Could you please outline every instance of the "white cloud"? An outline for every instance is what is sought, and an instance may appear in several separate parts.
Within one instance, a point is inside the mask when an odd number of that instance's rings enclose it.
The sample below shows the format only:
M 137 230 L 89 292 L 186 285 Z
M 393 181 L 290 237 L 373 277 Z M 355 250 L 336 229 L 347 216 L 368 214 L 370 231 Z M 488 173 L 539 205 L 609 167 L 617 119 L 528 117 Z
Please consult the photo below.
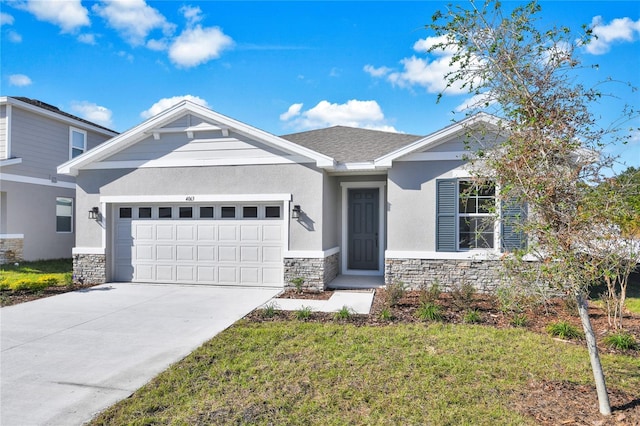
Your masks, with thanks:
M 7 35 L 10 42 L 14 43 L 18 43 L 22 42 L 22 36 L 18 33 L 12 30 L 8 30 L 10 31 L 7 31 Z
M 96 43 L 95 35 L 90 33 L 84 33 L 86 34 L 81 34 L 77 37 L 78 41 L 82 43 L 91 45 L 95 45 Z
M 343 104 L 331 103 L 325 100 L 321 101 L 314 107 L 302 112 L 302 104 L 294 104 L 290 106 L 287 112 L 281 114 L 280 119 L 289 125 L 299 130 L 305 130 L 340 125 L 393 132 L 398 132 L 395 128 L 386 124 L 384 114 L 377 101 L 363 101 L 352 99 Z
M 86 101 L 75 101 L 71 103 L 71 109 L 82 118 L 103 126 L 110 127 L 112 124 L 112 111 L 105 107 Z
M 13 25 L 14 21 L 14 17 L 13 16 L 3 12 L 0 12 L 0 26 L 7 25 Z
M 83 7 L 80 0 L 49 0 L 45 1 L 39 0 L 29 0 L 25 3 L 18 3 L 17 6 L 31 13 L 39 20 L 49 22 L 60 27 L 64 33 L 70 33 L 75 31 L 81 27 L 90 25 L 87 8 Z
M 149 33 L 155 29 L 161 29 L 165 35 L 171 35 L 175 29 L 175 25 L 169 23 L 163 15 L 156 9 L 147 5 L 144 0 L 111 0 L 113 1 L 102 0 L 102 5 L 93 5 L 93 11 L 107 21 L 108 25 L 117 30 L 127 42 L 135 46 L 144 44 L 145 40 Z
M 9 76 L 9 84 L 13 86 L 22 87 L 28 86 L 32 84 L 32 80 L 27 76 L 23 74 L 14 74 Z
M 209 107 L 207 101 L 199 97 L 190 95 L 185 95 L 181 96 L 177 96 L 168 98 L 161 99 L 155 103 L 148 109 L 142 112 L 141 112 L 140 116 L 145 119 L 147 119 L 175 105 L 184 100 L 188 100 L 197 104 L 205 107 Z
M 634 21 L 627 17 L 615 19 L 608 24 L 604 23 L 601 16 L 595 16 L 592 20 L 591 27 L 595 36 L 591 42 L 585 46 L 585 50 L 589 53 L 596 55 L 607 53 L 610 49 L 612 44 L 619 42 L 633 42 L 640 33 L 640 20 Z
M 233 40 L 222 32 L 218 27 L 202 28 L 199 24 L 194 27 L 185 29 L 175 40 L 169 49 L 169 58 L 176 65 L 187 68 L 199 65 L 208 61 L 219 57 L 222 51 L 233 45 Z
M 163 38 L 161 39 L 151 39 L 147 41 L 146 46 L 148 49 L 156 51 L 162 51 L 167 50 L 168 46 L 168 44 L 167 39 Z
M 373 77 L 382 77 L 386 75 L 392 71 L 392 69 L 385 66 L 384 66 L 377 68 L 371 65 L 368 64 L 363 67 L 364 71 L 369 74 Z
M 131 63 L 134 61 L 134 57 L 132 54 L 125 51 L 120 51 L 116 54 L 120 57 L 125 59 L 129 62 Z
M 192 26 L 196 24 L 202 20 L 202 12 L 200 8 L 196 6 L 196 7 L 189 6 L 185 5 L 180 8 L 180 11 L 183 15 L 187 21 L 187 26 Z
M 455 112 L 462 112 L 473 109 L 483 109 L 487 107 L 496 103 L 496 100 L 488 93 L 480 93 L 464 100 L 461 104 L 454 108 Z

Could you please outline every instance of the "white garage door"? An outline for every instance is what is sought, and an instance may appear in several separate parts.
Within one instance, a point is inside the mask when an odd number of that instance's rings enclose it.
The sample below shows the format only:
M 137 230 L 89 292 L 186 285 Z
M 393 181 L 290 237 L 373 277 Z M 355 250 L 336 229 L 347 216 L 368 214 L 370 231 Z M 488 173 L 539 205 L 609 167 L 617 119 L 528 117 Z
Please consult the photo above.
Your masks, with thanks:
M 254 205 L 167 206 L 120 206 L 113 209 L 116 217 L 114 239 L 115 281 L 233 285 L 254 285 L 283 286 L 283 234 L 282 205 L 276 204 Z

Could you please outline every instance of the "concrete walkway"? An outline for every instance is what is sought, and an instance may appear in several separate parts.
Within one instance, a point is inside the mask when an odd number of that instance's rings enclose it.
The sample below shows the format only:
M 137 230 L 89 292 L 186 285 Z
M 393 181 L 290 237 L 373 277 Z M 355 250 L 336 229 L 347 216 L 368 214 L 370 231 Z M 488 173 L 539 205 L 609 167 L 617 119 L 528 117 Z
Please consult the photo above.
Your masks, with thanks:
M 203 343 L 279 293 L 282 289 L 256 288 L 226 288 L 207 286 L 128 284 L 107 284 L 84 290 L 60 295 L 0 309 L 1 344 L 0 375 L 0 425 L 6 426 L 49 425 L 80 425 L 89 420 L 98 412 L 131 394 L 171 364 L 181 359 Z
M 271 305 L 280 310 L 293 311 L 299 310 L 305 307 L 309 307 L 312 311 L 323 312 L 336 312 L 347 306 L 353 313 L 364 314 L 369 314 L 374 296 L 374 290 L 349 291 L 335 291 L 329 300 L 296 299 L 284 299 L 274 298 L 262 306 Z

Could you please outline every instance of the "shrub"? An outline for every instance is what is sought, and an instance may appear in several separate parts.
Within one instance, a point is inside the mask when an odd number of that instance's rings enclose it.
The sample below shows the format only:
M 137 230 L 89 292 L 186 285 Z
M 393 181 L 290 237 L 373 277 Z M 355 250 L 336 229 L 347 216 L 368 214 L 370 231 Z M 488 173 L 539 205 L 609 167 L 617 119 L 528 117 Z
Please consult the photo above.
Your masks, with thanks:
M 391 284 L 387 285 L 386 290 L 386 304 L 391 307 L 396 306 L 405 294 L 406 292 L 406 286 L 402 281 L 398 281 Z
M 352 309 L 345 305 L 339 311 L 335 312 L 334 317 L 334 319 L 339 320 L 348 320 L 352 317 L 354 313 Z
M 294 286 L 297 292 L 301 293 L 303 288 L 304 282 L 304 278 L 300 277 L 296 277 L 298 278 L 295 278 L 290 281 Z
M 271 303 L 266 304 L 262 310 L 262 316 L 266 318 L 273 318 L 275 315 L 278 308 L 278 307 L 277 303 L 273 302 L 269 302 Z
M 473 310 L 468 310 L 465 314 L 463 318 L 463 322 L 468 323 L 477 323 L 481 322 L 481 317 L 480 312 L 476 309 L 471 309 Z
M 298 320 L 305 321 L 311 318 L 312 311 L 311 307 L 307 306 L 302 306 L 299 310 L 295 311 L 295 318 Z
M 424 282 L 420 287 L 419 300 L 421 304 L 432 303 L 437 302 L 439 298 L 441 293 L 441 289 L 438 280 L 436 280 L 429 286 Z
M 514 314 L 514 315 L 511 321 L 511 325 L 517 327 L 525 327 L 527 324 L 528 320 L 525 314 Z
M 416 316 L 421 320 L 440 321 L 443 319 L 443 316 L 441 307 L 435 304 L 431 303 L 422 303 L 416 312 Z
M 471 308 L 471 307 L 476 290 L 474 286 L 470 282 L 464 281 L 461 283 L 457 283 L 452 285 L 451 294 L 453 304 L 459 309 L 464 310 Z
M 556 336 L 565 339 L 577 339 L 582 337 L 582 333 L 573 325 L 565 321 L 558 321 L 560 322 L 553 323 L 547 326 L 547 330 L 552 336 Z
M 513 285 L 506 285 L 502 285 L 497 289 L 496 293 L 496 297 L 498 301 L 500 311 L 504 313 L 511 312 L 522 312 L 523 308 L 523 303 L 524 299 Z
M 629 350 L 638 349 L 638 344 L 635 340 L 634 336 L 629 333 L 620 331 L 607 335 L 604 339 L 604 343 L 608 346 L 615 349 L 620 350 Z

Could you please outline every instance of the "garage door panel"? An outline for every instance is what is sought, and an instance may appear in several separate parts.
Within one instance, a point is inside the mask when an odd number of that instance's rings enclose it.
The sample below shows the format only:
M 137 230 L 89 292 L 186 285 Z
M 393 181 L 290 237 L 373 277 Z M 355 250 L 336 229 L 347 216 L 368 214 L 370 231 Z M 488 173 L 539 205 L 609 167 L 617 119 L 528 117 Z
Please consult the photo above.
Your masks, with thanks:
M 283 222 L 277 219 L 238 219 L 202 218 L 188 218 L 158 219 L 116 219 L 114 233 L 114 278 L 124 281 L 236 285 L 268 285 L 281 286 L 283 282 Z

